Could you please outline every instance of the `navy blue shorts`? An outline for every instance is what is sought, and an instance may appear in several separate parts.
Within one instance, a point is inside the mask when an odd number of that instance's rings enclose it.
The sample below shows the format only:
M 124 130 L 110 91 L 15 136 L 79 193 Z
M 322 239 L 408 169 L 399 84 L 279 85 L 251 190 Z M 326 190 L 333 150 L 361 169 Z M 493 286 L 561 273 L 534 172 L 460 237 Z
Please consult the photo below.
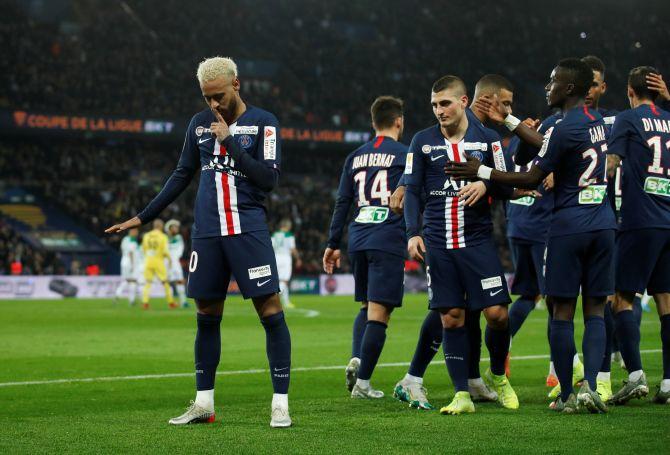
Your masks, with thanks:
M 189 273 L 187 289 L 188 296 L 195 299 L 206 300 L 225 299 L 232 274 L 235 279 L 245 299 L 273 294 L 279 292 L 279 284 L 275 257 L 268 231 L 257 231 L 230 236 L 192 239 L 192 251 L 189 263 Z
M 582 295 L 590 297 L 602 297 L 612 295 L 614 291 L 614 265 L 615 229 L 597 231 L 554 237 L 549 238 L 547 246 L 546 269 L 546 296 L 570 298 L 580 296 L 580 286 Z
M 646 290 L 650 295 L 670 292 L 670 229 L 638 229 L 640 230 L 624 231 L 620 233 L 617 239 L 616 284 L 616 291 L 642 293 Z
M 518 239 L 510 238 L 510 244 L 515 265 L 515 273 L 511 288 L 511 293 L 516 295 L 531 296 L 544 295 L 544 258 L 546 247 L 544 243 L 539 243 Z
M 471 311 L 480 310 L 491 306 L 509 304 L 510 299 L 503 269 L 497 254 L 497 250 L 494 243 L 490 241 L 479 245 L 456 249 L 432 248 L 428 247 L 426 257 L 428 281 L 429 303 L 429 309 L 452 308 L 466 308 Z
M 392 307 L 401 307 L 404 288 L 404 257 L 378 250 L 352 251 L 349 255 L 355 282 L 355 302 L 373 302 Z

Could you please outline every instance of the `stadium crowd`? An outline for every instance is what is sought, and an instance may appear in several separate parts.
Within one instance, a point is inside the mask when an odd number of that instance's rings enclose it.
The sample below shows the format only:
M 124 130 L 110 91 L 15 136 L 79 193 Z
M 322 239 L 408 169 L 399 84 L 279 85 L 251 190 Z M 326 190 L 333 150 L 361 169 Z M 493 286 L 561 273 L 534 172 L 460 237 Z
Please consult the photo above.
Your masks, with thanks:
M 185 8 L 178 0 L 112 2 L 71 0 L 54 3 L 67 5 L 52 16 L 39 15 L 20 2 L 4 1 L 0 29 L 0 85 L 0 108 L 183 119 L 204 108 L 193 70 L 204 56 L 223 54 L 234 56 L 239 64 L 245 100 L 275 113 L 283 125 L 347 126 L 369 129 L 369 104 L 379 93 L 397 94 L 405 100 L 407 129 L 410 133 L 434 121 L 426 99 L 431 82 L 448 71 L 473 82 L 486 72 L 504 73 L 515 85 L 515 111 L 540 117 L 545 110 L 544 89 L 547 71 L 560 56 L 596 53 L 605 61 L 610 92 L 607 108 L 626 108 L 623 92 L 628 68 L 639 62 L 654 63 L 667 61 L 670 51 L 663 38 L 662 18 L 650 7 L 627 16 L 630 25 L 604 38 L 608 16 L 621 14 L 623 6 L 615 3 L 604 9 L 589 4 L 544 22 L 542 6 L 528 0 L 515 3 L 514 13 L 501 1 L 481 0 L 476 8 L 454 2 L 447 9 L 437 2 L 409 9 L 399 0 L 388 1 L 383 8 L 371 9 L 367 3 L 321 3 L 304 0 L 286 0 L 264 5 L 240 1 L 230 2 L 225 9 L 213 8 L 214 2 L 197 2 Z M 178 157 L 178 146 L 144 141 L 101 142 L 73 140 L 0 141 L 0 159 L 13 165 L 0 167 L 3 184 L 24 187 L 59 204 L 63 210 L 101 237 L 105 226 L 138 212 L 161 187 Z M 292 159 L 290 149 L 286 147 L 281 182 L 267 204 L 272 229 L 285 217 L 291 218 L 304 263 L 299 273 L 319 273 L 339 170 L 347 149 L 324 159 L 319 150 L 319 159 Z M 187 240 L 196 185 L 192 185 L 162 216 L 180 219 Z M 185 25 L 204 23 L 204 19 L 225 29 L 218 40 L 202 40 L 202 27 Z M 496 234 L 505 265 L 511 266 L 505 244 L 501 210 L 496 211 Z M 121 238 L 113 235 L 104 239 L 116 248 Z M 445 35 L 451 43 L 474 43 L 478 45 L 445 46 Z M 555 8 L 568 8 L 566 0 L 557 0 Z
M 186 8 L 177 0 L 111 2 L 97 1 L 68 1 L 66 12 L 47 21 L 36 21 L 17 3 L 9 2 L 0 21 L 0 79 L 4 94 L 0 94 L 0 106 L 23 109 L 184 118 L 203 106 L 193 72 L 202 56 L 221 54 L 234 56 L 239 63 L 246 99 L 277 114 L 281 123 L 367 127 L 369 103 L 381 92 L 404 97 L 410 130 L 433 121 L 427 105 L 428 86 L 438 77 L 447 72 L 460 75 L 465 81 L 474 81 L 487 72 L 502 73 L 516 84 L 517 111 L 538 116 L 545 110 L 544 91 L 547 69 L 555 63 L 557 50 L 561 56 L 595 53 L 607 63 L 609 87 L 623 92 L 628 68 L 641 61 L 657 64 L 668 60 L 670 50 L 665 45 L 663 20 L 651 5 L 626 16 L 628 26 L 608 35 L 608 17 L 620 15 L 626 6 L 615 2 L 604 9 L 595 4 L 586 4 L 568 14 L 554 15 L 550 21 L 541 20 L 547 13 L 543 5 L 529 0 L 514 3 L 515 13 L 503 1 L 481 0 L 474 9 L 467 3 L 450 3 L 448 9 L 438 2 L 411 9 L 398 0 L 387 2 L 383 8 L 370 8 L 366 2 L 315 2 L 295 0 L 267 3 L 261 8 L 253 2 L 233 1 L 225 9 L 212 2 L 195 2 Z M 206 17 L 208 24 L 221 24 L 220 39 L 202 39 L 202 27 L 186 25 L 203 23 Z M 625 108 L 623 96 L 612 99 L 612 108 Z M 556 10 L 569 7 L 567 0 L 553 2 Z M 445 45 L 445 35 L 450 43 L 478 43 L 474 45 Z

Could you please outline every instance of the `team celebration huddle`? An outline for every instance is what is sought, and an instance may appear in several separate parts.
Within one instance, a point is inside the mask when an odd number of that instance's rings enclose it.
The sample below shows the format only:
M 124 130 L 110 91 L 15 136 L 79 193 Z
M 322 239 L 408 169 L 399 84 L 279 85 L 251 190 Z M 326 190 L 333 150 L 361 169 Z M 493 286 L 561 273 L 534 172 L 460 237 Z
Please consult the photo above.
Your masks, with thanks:
M 513 116 L 514 82 L 492 73 L 470 82 L 451 74 L 438 78 L 431 87 L 421 87 L 436 122 L 413 135 L 409 147 L 403 144 L 404 110 L 402 98 L 379 95 L 369 108 L 375 137 L 349 154 L 344 162 L 323 259 L 325 273 L 335 273 L 347 253 L 356 286 L 351 357 L 344 371 L 344 382 L 352 399 L 382 399 L 386 393 L 373 387 L 373 377 L 394 312 L 402 312 L 406 259 L 423 263 L 428 287 L 426 318 L 416 328 L 417 344 L 406 348 L 410 366 L 389 394 L 413 408 L 455 415 L 477 412 L 475 402 L 496 401 L 503 409 L 523 411 L 524 401 L 516 393 L 509 374 L 517 367 L 509 354 L 512 340 L 538 302 L 544 300 L 548 311 L 547 335 L 550 351 L 548 413 L 605 413 L 636 398 L 670 406 L 670 112 L 670 95 L 659 71 L 646 65 L 630 69 L 626 94 L 631 108 L 618 113 L 599 106 L 606 89 L 604 64 L 597 57 L 565 58 L 547 71 L 546 98 L 553 115 L 541 120 Z M 186 294 L 195 300 L 197 315 L 195 346 L 196 397 L 185 413 L 169 420 L 172 425 L 215 422 L 214 384 L 221 353 L 221 324 L 229 283 L 233 276 L 244 298 L 251 299 L 266 334 L 266 347 L 273 390 L 270 425 L 276 428 L 292 426 L 288 400 L 291 365 L 291 339 L 283 309 L 290 306 L 288 290 L 292 257 L 298 259 L 288 220 L 271 239 L 266 218 L 265 198 L 280 182 L 281 147 L 280 126 L 274 114 L 242 101 L 237 66 L 230 58 L 215 57 L 201 61 L 196 74 L 206 107 L 191 118 L 178 164 L 158 195 L 136 217 L 107 229 L 108 234 L 130 230 L 133 236 L 141 225 L 154 222 L 155 235 L 144 241 L 143 252 L 171 258 L 170 247 L 184 249 L 173 220 L 166 230 L 157 219 L 200 172 L 194 215 Z M 663 374 L 660 384 L 647 383 L 640 352 L 641 299 L 653 297 L 660 318 Z M 422 378 L 441 347 L 454 391 L 452 402 L 434 407 Z M 515 269 L 509 289 L 493 236 L 492 201 L 504 201 L 507 218 L 507 233 Z M 165 275 L 163 257 L 145 263 L 144 303 L 154 274 L 164 283 L 166 295 L 172 301 L 171 281 L 184 303 L 183 276 Z M 624 364 L 629 376 L 622 385 L 612 383 L 610 374 L 613 357 Z M 573 320 L 581 301 L 584 325 L 580 359 Z M 489 366 L 481 374 L 482 336 L 489 355 Z M 505 142 L 496 129 L 508 132 Z

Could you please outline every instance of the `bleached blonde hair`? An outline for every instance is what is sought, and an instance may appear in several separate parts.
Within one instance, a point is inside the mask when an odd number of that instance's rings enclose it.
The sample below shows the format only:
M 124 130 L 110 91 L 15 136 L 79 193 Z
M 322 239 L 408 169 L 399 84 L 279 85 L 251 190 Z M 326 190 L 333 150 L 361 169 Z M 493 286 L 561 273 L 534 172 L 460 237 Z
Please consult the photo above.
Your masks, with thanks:
M 204 83 L 215 79 L 221 76 L 225 76 L 231 80 L 235 79 L 238 75 L 237 70 L 237 66 L 231 58 L 216 56 L 201 61 L 198 67 L 196 75 L 201 86 Z

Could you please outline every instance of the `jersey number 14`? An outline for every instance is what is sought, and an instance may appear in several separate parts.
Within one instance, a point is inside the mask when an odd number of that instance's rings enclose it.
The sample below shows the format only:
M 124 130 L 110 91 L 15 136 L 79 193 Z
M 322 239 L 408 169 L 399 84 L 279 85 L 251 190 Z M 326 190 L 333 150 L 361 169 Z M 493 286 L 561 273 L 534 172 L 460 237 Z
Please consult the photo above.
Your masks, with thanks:
M 388 189 L 388 170 L 379 170 L 375 175 L 371 186 L 369 199 L 379 199 L 382 206 L 388 206 L 391 195 L 391 193 Z M 367 175 L 367 171 L 361 171 L 354 175 L 354 180 L 358 185 L 358 207 L 370 205 L 370 201 L 366 197 L 365 186 Z

